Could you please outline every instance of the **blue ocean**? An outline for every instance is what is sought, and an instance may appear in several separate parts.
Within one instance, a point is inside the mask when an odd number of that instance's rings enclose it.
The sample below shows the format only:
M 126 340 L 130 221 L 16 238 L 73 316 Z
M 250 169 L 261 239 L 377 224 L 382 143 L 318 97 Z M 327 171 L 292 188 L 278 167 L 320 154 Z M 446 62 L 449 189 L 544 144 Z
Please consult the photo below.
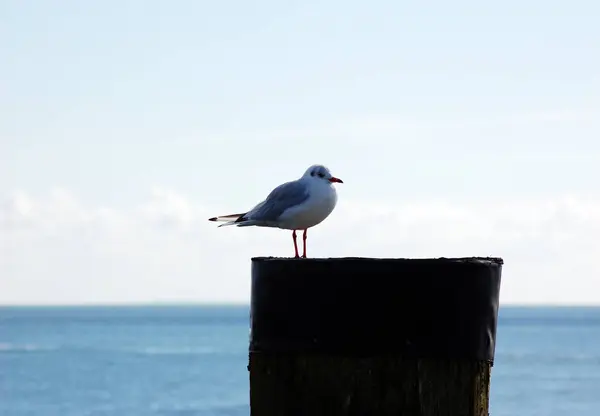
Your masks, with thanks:
M 249 416 L 248 354 L 249 318 L 247 307 L 160 306 L 154 307 L 0 307 L 0 416 L 7 416 L 176 416 Z M 495 361 L 492 375 L 490 413 L 494 416 L 531 416 L 598 415 L 600 407 L 600 308 L 531 308 L 501 307 Z

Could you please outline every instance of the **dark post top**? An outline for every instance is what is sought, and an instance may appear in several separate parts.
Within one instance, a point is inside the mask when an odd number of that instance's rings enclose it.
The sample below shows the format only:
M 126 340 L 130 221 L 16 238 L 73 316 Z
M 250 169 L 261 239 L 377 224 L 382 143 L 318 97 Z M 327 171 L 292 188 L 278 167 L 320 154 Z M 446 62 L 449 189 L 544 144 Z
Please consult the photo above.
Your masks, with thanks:
M 315 353 L 358 356 L 394 354 L 417 357 L 480 360 L 493 362 L 499 299 L 502 259 L 494 258 L 378 259 L 374 258 L 337 258 L 315 259 L 271 258 L 252 258 L 251 330 L 250 351 Z

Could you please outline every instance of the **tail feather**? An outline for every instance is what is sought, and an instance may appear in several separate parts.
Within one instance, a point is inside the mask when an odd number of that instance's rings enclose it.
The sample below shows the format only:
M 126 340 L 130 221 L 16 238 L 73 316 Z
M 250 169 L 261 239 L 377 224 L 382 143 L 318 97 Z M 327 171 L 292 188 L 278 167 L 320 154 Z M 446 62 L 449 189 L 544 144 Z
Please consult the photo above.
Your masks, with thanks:
M 241 221 L 245 220 L 244 215 L 247 213 L 239 213 L 241 214 L 236 214 L 224 215 L 210 218 L 209 221 L 225 221 L 225 223 L 218 226 L 219 227 L 234 225 L 238 225 L 242 222 Z
M 238 224 L 234 221 L 230 221 L 219 225 L 218 227 L 221 227 L 234 225 Z
M 233 214 L 218 216 L 210 218 L 209 217 L 209 221 L 234 221 L 238 219 L 244 215 L 246 213 L 242 213 L 238 214 Z

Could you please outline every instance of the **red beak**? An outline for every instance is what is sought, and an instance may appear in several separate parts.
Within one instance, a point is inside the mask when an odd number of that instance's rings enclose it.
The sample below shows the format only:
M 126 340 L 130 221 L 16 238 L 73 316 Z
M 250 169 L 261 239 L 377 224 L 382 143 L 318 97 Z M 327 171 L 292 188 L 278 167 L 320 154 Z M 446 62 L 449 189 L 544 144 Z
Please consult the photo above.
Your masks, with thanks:
M 342 183 L 344 182 L 340 179 L 335 177 L 331 177 L 329 180 L 330 182 L 335 183 Z

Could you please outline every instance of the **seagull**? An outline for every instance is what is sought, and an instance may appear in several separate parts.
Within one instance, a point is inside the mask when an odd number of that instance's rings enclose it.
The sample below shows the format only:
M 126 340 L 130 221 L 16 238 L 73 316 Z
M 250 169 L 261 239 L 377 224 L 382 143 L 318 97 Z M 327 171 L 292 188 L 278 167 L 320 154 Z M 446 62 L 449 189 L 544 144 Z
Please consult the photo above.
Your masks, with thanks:
M 317 164 L 309 167 L 299 179 L 282 184 L 272 190 L 265 200 L 261 202 L 249 211 L 245 213 L 216 216 L 209 219 L 209 221 L 226 221 L 218 227 L 234 225 L 239 227 L 250 226 L 268 227 L 293 230 L 292 234 L 296 258 L 300 257 L 298 251 L 296 231 L 303 230 L 303 253 L 302 258 L 306 258 L 306 251 L 307 229 L 319 224 L 329 216 L 337 204 L 337 194 L 333 183 L 343 183 L 343 181 L 333 176 L 327 167 Z

